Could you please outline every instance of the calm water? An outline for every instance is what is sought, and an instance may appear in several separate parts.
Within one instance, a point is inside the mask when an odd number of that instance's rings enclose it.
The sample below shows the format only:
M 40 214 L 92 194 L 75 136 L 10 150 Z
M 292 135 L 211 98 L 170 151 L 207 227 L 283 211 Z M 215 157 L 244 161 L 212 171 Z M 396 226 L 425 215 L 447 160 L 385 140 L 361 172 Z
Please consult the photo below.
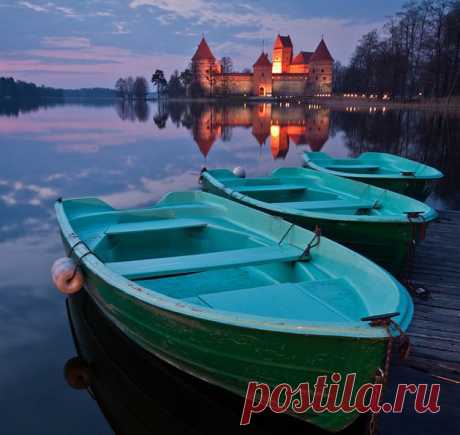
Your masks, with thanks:
M 3 417 L 0 433 L 11 434 L 45 433 L 52 434 L 112 433 L 104 413 L 114 425 L 112 415 L 132 415 L 126 409 L 126 403 L 118 399 L 116 388 L 109 390 L 110 404 L 98 397 L 101 407 L 85 392 L 70 389 L 64 380 L 63 367 L 76 353 L 69 326 L 64 297 L 57 293 L 50 281 L 49 270 L 52 261 L 63 253 L 54 218 L 53 203 L 58 196 L 98 196 L 118 207 L 142 206 L 154 202 L 168 191 L 198 188 L 197 177 L 201 168 L 244 166 L 249 174 L 265 174 L 279 166 L 300 166 L 303 150 L 321 150 L 337 156 L 351 156 L 370 150 L 391 152 L 417 159 L 437 167 L 447 175 L 428 200 L 434 207 L 460 209 L 460 183 L 456 172 L 460 165 L 460 127 L 457 119 L 424 113 L 383 110 L 333 111 L 324 108 L 294 104 L 213 107 L 204 105 L 130 105 L 101 103 L 97 105 L 57 105 L 39 108 L 2 107 L 0 113 L 0 259 L 0 412 Z M 212 412 L 211 428 L 218 431 L 219 421 L 237 425 L 240 403 L 194 381 L 154 365 L 150 372 L 156 374 L 147 384 L 151 395 L 158 379 L 158 395 L 164 395 L 164 379 L 171 379 L 174 399 L 192 405 L 197 394 Z M 187 433 L 193 427 L 196 433 L 206 433 L 210 426 L 203 428 L 197 413 L 181 415 L 177 409 L 159 409 L 158 400 L 143 402 L 140 408 L 154 419 L 160 414 L 184 420 L 181 429 L 159 423 L 158 433 Z M 440 415 L 417 420 L 425 430 L 452 419 L 445 412 Z M 281 426 L 297 433 L 314 433 L 309 429 L 284 419 Z M 128 353 L 117 344 L 112 344 L 113 359 Z M 118 361 L 118 370 L 126 374 L 133 363 Z M 391 428 L 401 420 L 402 416 L 390 416 L 385 424 Z M 264 433 L 275 432 L 276 425 L 261 423 Z M 89 320 L 91 328 L 98 331 L 98 320 Z M 217 403 L 228 403 L 228 405 L 212 408 Z

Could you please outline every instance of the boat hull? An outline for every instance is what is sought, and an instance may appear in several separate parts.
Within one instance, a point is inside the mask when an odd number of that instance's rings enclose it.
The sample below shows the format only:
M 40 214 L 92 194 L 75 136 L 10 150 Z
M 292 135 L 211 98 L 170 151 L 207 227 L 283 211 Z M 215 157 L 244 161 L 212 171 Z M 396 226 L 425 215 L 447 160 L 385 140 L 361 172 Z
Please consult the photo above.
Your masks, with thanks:
M 390 190 L 397 193 L 402 194 L 423 202 L 429 197 L 433 189 L 434 181 L 430 179 L 386 178 L 354 177 L 349 177 L 346 175 L 341 175 L 344 177 L 356 181 L 358 181 L 373 185 L 377 187 Z
M 304 154 L 304 165 L 314 170 L 366 183 L 401 194 L 405 195 L 420 201 L 425 201 L 431 193 L 435 182 L 443 177 L 442 173 L 436 169 L 409 159 L 391 154 L 370 152 L 364 153 L 360 156 L 354 159 L 344 159 L 351 163 L 350 167 L 358 168 L 355 170 L 351 169 L 347 171 L 347 166 L 339 163 L 340 169 L 334 166 L 334 159 L 322 152 L 312 152 Z M 382 173 L 377 173 L 372 170 L 362 172 L 358 169 L 360 165 L 376 169 L 380 167 L 383 171 Z M 383 173 L 386 169 L 387 173 Z
M 344 380 L 347 373 L 356 373 L 355 391 L 361 385 L 374 380 L 377 369 L 382 366 L 386 352 L 386 339 L 309 335 L 262 330 L 236 326 L 197 318 L 166 310 L 143 302 L 109 284 L 89 269 L 84 269 L 86 290 L 102 311 L 120 331 L 147 351 L 174 366 L 198 378 L 244 397 L 249 381 L 266 383 L 272 388 L 281 383 L 286 383 L 296 388 L 299 383 L 308 382 L 313 385 L 319 375 L 329 376 L 335 372 L 339 372 Z M 293 415 L 328 431 L 335 432 L 343 429 L 355 421 L 359 413 L 309 413 Z

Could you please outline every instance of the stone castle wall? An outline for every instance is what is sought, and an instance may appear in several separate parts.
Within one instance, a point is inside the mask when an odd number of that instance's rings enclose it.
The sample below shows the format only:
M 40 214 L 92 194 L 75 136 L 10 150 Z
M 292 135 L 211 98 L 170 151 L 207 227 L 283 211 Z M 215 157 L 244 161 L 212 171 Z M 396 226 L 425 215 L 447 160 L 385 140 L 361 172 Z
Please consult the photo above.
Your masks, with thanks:
M 301 74 L 273 74 L 273 96 L 301 96 L 306 95 L 307 75 Z
M 215 93 L 223 95 L 252 95 L 253 89 L 253 75 L 249 73 L 228 73 L 228 74 L 215 75 L 215 80 L 214 89 Z

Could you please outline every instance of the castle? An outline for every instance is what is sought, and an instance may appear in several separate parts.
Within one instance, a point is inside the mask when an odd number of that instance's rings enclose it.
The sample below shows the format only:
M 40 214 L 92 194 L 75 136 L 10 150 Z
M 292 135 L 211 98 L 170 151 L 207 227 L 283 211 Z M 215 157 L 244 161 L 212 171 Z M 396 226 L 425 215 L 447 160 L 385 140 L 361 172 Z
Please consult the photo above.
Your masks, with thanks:
M 331 94 L 332 90 L 333 70 L 333 59 L 323 39 L 322 39 L 314 52 L 300 51 L 295 57 L 291 37 L 277 35 L 273 48 L 271 62 L 267 53 L 262 52 L 254 64 L 252 72 L 223 72 L 221 64 L 215 58 L 204 37 L 202 39 L 192 59 L 192 67 L 193 79 L 191 87 L 192 93 L 208 96 L 218 96 L 233 95 L 266 97 L 275 96 L 312 96 L 320 94 Z

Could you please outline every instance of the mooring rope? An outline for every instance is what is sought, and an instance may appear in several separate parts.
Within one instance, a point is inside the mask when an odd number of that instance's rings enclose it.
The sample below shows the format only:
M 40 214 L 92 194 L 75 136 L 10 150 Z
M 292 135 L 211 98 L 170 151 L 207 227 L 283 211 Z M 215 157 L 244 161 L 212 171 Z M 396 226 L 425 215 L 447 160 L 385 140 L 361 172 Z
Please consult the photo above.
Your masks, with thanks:
M 94 254 L 91 250 L 83 240 L 78 240 L 75 244 L 71 246 L 69 253 L 67 255 L 68 258 L 71 258 L 72 254 L 77 246 L 81 244 L 87 249 L 87 252 L 77 258 L 74 269 L 72 275 L 69 279 L 70 282 L 75 276 L 77 272 L 79 266 L 81 265 L 83 258 L 90 254 Z
M 401 360 L 405 360 L 409 356 L 410 350 L 410 341 L 408 336 L 404 332 L 398 323 L 391 318 L 400 314 L 398 313 L 391 313 L 391 314 L 379 316 L 373 316 L 361 319 L 364 321 L 370 321 L 370 327 L 383 327 L 386 331 L 388 335 L 386 353 L 385 357 L 384 368 L 378 368 L 373 383 L 382 385 L 382 393 L 386 389 L 388 382 L 393 346 L 394 337 L 391 331 L 391 327 L 394 327 L 399 333 L 400 344 L 399 345 L 399 356 Z M 378 427 L 378 413 L 372 413 L 368 427 L 368 434 L 372 435 L 376 434 Z

